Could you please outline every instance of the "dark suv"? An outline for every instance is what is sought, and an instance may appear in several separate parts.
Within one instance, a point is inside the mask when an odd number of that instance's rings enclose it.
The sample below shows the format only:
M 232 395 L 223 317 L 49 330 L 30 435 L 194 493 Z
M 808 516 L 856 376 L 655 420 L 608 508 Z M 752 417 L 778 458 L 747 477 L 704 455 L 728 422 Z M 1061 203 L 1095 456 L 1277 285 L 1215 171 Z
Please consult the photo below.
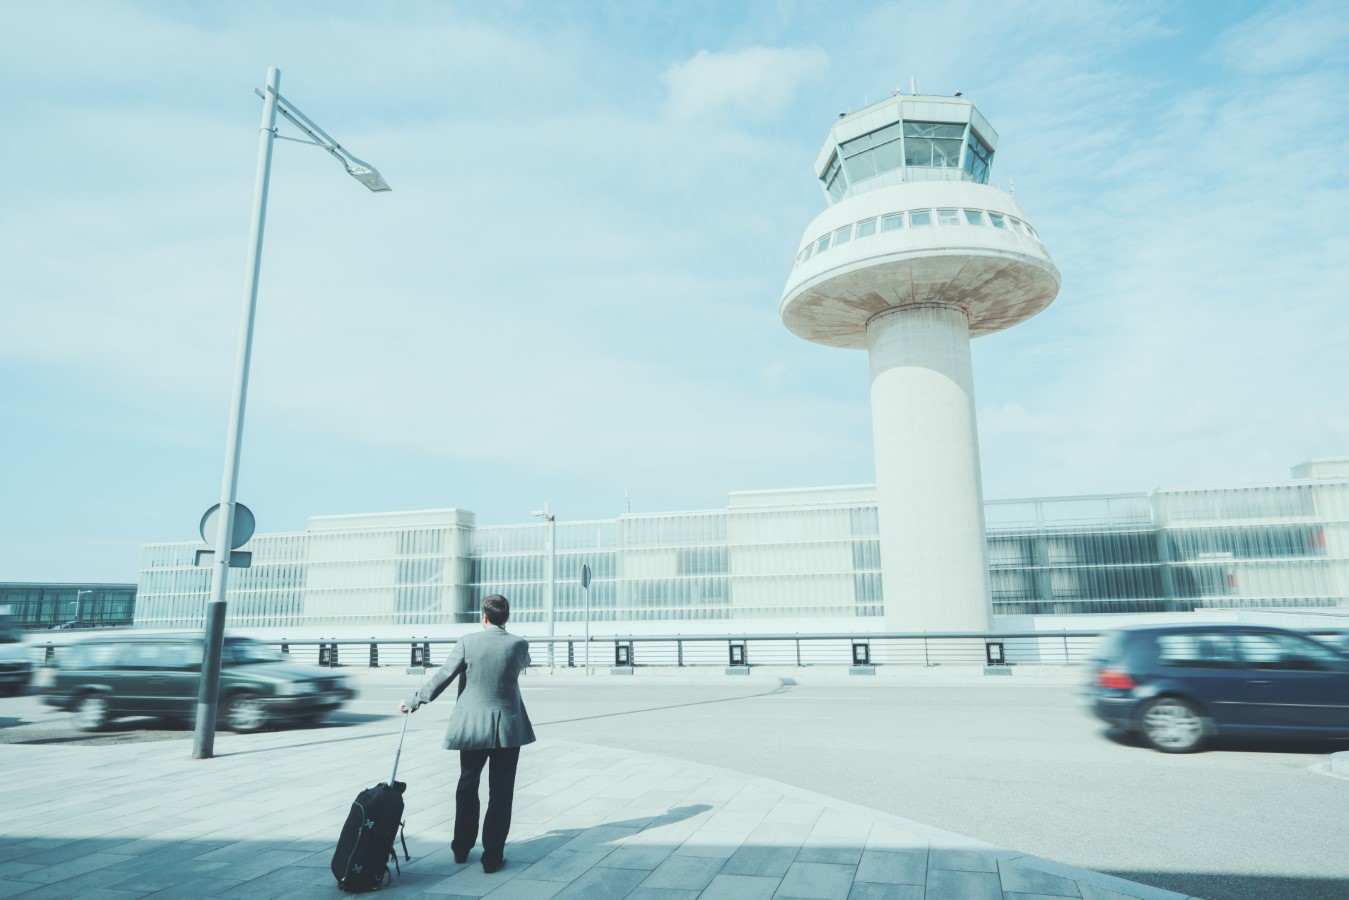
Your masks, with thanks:
M 44 703 L 75 712 L 77 726 L 83 730 L 98 730 L 115 718 L 125 716 L 152 716 L 188 721 L 195 716 L 204 644 L 201 635 L 136 635 L 125 633 L 88 638 L 63 648 L 57 655 L 57 669 L 43 689 Z M 219 703 L 222 724 L 237 732 L 256 731 L 275 719 L 314 721 L 356 695 L 343 677 L 321 669 L 288 663 L 280 652 L 255 640 L 227 635 L 223 643 Z
M 1095 716 L 1106 722 L 1142 736 L 1156 750 L 1175 753 L 1195 751 L 1212 735 L 1304 737 L 1349 737 L 1349 656 L 1301 633 L 1270 627 L 1243 625 L 1183 625 L 1140 627 L 1108 634 L 1098 650 L 1089 691 Z

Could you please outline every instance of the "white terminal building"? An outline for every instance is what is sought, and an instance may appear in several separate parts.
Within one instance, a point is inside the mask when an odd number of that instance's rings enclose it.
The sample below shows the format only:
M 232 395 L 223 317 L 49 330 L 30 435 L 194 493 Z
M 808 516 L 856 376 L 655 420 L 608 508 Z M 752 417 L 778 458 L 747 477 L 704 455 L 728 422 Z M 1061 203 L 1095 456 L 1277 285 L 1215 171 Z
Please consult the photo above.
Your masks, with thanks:
M 515 631 L 580 635 L 587 608 L 597 634 L 972 632 L 1113 627 L 1124 617 L 1209 611 L 1232 616 L 1257 611 L 1349 616 L 1349 459 L 1315 460 L 1295 467 L 1289 480 L 1272 484 L 1158 489 L 1150 492 L 986 502 L 982 495 L 969 341 L 1024 321 L 1049 305 L 1059 291 L 1059 273 L 1017 199 L 988 183 L 998 135 L 971 103 L 959 98 L 895 96 L 835 122 L 814 166 L 829 205 L 807 228 L 780 303 L 782 320 L 796 335 L 825 345 L 866 350 L 870 359 L 876 485 L 732 493 L 724 510 L 620 515 L 613 519 L 478 527 L 473 512 L 457 509 L 314 517 L 302 533 L 256 535 L 241 549 L 252 552 L 252 567 L 230 571 L 227 626 L 329 636 L 392 636 L 475 623 L 481 597 L 499 592 L 510 598 Z M 148 627 L 200 627 L 209 593 L 211 570 L 193 565 L 199 542 L 147 545 L 137 588 L 136 625 Z M 594 574 L 588 592 L 579 584 L 582 565 Z

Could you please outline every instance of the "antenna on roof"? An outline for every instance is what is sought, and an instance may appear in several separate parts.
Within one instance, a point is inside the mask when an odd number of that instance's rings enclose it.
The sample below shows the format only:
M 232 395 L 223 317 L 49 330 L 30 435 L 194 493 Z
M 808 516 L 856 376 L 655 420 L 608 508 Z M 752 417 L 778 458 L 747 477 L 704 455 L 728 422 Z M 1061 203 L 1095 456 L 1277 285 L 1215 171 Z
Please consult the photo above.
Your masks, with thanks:
M 917 85 L 917 81 L 916 76 L 911 76 L 911 95 L 916 96 L 918 92 Z

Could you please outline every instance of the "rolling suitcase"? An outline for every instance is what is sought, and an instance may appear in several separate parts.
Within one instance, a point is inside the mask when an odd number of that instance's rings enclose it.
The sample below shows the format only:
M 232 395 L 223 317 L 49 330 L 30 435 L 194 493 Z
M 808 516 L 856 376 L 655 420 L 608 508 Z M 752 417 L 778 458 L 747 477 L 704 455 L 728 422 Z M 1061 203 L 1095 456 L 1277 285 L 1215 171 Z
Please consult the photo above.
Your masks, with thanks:
M 356 797 L 341 832 L 330 867 L 340 889 L 347 892 L 365 892 L 377 890 L 389 884 L 393 880 L 388 865 L 391 858 L 401 875 L 394 843 L 396 838 L 401 840 L 405 859 L 411 861 L 402 835 L 405 783 L 396 781 L 396 774 L 408 717 L 405 713 L 404 720 L 390 780 L 362 791 Z

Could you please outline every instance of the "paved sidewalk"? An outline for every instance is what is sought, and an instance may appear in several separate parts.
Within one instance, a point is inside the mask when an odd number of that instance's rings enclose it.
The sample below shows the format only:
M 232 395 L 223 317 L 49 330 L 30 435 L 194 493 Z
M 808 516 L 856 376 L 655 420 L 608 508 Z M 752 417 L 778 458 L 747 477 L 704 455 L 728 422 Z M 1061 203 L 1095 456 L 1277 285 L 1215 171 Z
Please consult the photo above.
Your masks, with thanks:
M 450 847 L 456 757 L 439 748 L 444 717 L 414 718 L 410 723 L 398 777 L 408 782 L 407 842 L 413 858 L 389 890 L 399 897 L 588 900 L 1045 900 L 1049 898 L 1182 900 L 1182 895 L 1033 857 L 771 781 L 677 759 L 545 739 L 523 750 L 506 870 L 485 876 L 475 850 L 466 866 L 455 864 Z M 336 837 L 356 792 L 388 777 L 401 721 L 392 718 L 357 726 L 273 732 L 250 736 L 218 735 L 215 760 L 192 761 L 188 741 L 93 747 L 0 745 L 0 769 L 7 774 L 0 795 L 0 898 L 335 898 L 341 896 L 328 869 Z

